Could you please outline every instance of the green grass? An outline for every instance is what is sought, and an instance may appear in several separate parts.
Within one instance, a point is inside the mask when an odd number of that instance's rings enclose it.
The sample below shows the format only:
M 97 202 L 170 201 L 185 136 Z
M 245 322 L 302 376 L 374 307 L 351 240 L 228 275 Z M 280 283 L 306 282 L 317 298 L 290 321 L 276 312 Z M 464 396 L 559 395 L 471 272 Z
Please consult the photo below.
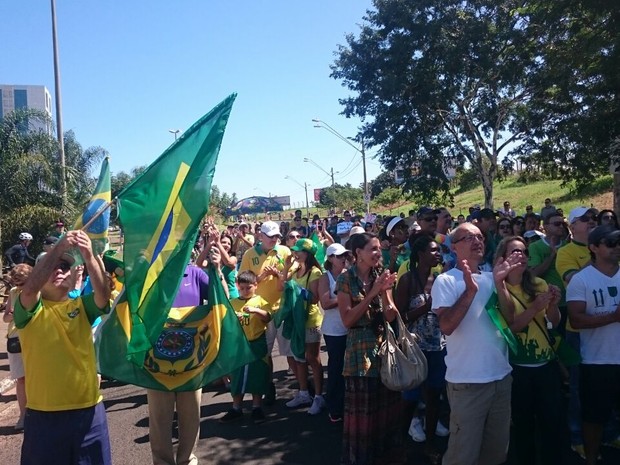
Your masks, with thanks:
M 600 178 L 593 182 L 584 193 L 578 195 L 568 187 L 561 187 L 562 181 L 558 180 L 541 181 L 524 184 L 517 181 L 516 177 L 509 178 L 504 181 L 494 183 L 494 210 L 501 208 L 506 200 L 510 201 L 513 209 L 519 214 L 524 214 L 526 205 L 532 205 L 538 214 L 544 205 L 544 199 L 549 197 L 557 208 L 562 208 L 567 217 L 570 210 L 578 206 L 593 206 L 599 209 L 613 209 L 613 203 L 613 179 L 611 174 Z M 479 203 L 484 208 L 484 194 L 481 186 L 454 196 L 454 206 L 447 206 L 454 217 L 460 214 L 467 215 L 469 207 Z M 371 205 L 371 212 L 386 215 L 395 215 L 403 212 L 406 216 L 409 210 L 419 208 L 420 204 L 407 201 L 404 199 L 391 207 L 391 209 Z M 317 212 L 321 217 L 327 217 L 328 209 L 309 208 L 310 217 Z M 296 209 L 289 209 L 282 212 L 282 220 L 288 221 L 292 212 Z M 306 216 L 306 209 L 302 208 L 303 215 Z M 338 214 L 344 209 L 339 208 Z M 258 219 L 263 220 L 261 214 Z M 277 220 L 277 214 L 273 217 Z
M 585 194 L 578 195 L 567 187 L 561 187 L 562 182 L 557 180 L 534 182 L 526 184 L 517 182 L 516 178 L 510 178 L 502 182 L 495 182 L 494 187 L 494 210 L 502 207 L 504 201 L 509 201 L 513 209 L 519 214 L 524 214 L 526 205 L 533 205 L 535 212 L 539 212 L 544 205 L 544 199 L 549 197 L 557 208 L 562 208 L 567 216 L 570 210 L 580 205 L 593 206 L 600 209 L 613 207 L 612 202 L 605 194 L 611 193 L 613 188 L 613 178 L 609 175 L 600 178 L 591 185 Z M 469 207 L 478 204 L 484 207 L 484 194 L 481 186 L 454 196 L 454 205 L 449 209 L 454 217 L 461 213 L 467 216 Z M 417 207 L 415 203 L 403 203 L 391 209 L 391 215 L 403 212 L 407 214 L 409 209 Z M 389 209 L 378 213 L 389 214 Z

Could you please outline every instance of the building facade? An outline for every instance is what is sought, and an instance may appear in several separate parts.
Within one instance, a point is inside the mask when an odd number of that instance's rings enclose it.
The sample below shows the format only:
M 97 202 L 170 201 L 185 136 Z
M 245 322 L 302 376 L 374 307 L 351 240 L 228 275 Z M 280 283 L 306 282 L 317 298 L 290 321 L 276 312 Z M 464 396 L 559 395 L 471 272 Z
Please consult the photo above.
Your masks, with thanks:
M 50 93 L 45 86 L 29 85 L 4 85 L 0 84 L 0 119 L 4 118 L 4 116 L 15 110 L 24 109 L 28 108 L 41 110 L 47 113 L 51 120 L 52 114 L 52 102 Z M 51 125 L 44 125 L 38 122 L 29 122 L 28 127 L 24 130 L 42 130 L 52 135 L 52 129 Z

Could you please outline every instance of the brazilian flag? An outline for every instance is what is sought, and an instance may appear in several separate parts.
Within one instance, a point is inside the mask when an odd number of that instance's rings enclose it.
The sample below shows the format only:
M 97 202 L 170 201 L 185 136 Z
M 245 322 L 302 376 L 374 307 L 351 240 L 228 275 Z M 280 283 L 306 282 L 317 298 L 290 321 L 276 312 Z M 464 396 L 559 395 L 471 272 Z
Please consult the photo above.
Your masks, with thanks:
M 93 194 L 89 202 L 81 216 L 77 219 L 73 229 L 81 229 L 95 216 L 105 207 L 105 209 L 85 230 L 91 240 L 93 251 L 97 255 L 103 253 L 107 247 L 108 239 L 108 231 L 110 220 L 110 215 L 109 204 L 111 200 L 111 187 L 109 163 L 109 159 L 107 156 L 103 161 L 97 185 Z
M 208 209 L 211 186 L 221 143 L 236 94 L 232 94 L 194 124 L 139 176 L 119 194 L 117 204 L 119 220 L 124 234 L 123 260 L 125 273 L 125 297 L 130 311 L 130 330 L 128 338 L 127 357 L 136 365 L 142 368 L 146 355 L 157 343 L 191 254 L 200 224 Z
M 209 290 L 208 305 L 171 309 L 153 347 L 147 351 L 142 366 L 137 366 L 126 358 L 128 344 L 132 330 L 132 317 L 125 291 L 119 295 L 110 314 L 98 328 L 95 336 L 99 370 L 103 375 L 124 382 L 158 390 L 171 391 L 192 391 L 198 389 L 255 359 L 237 317 L 224 292 L 220 279 L 213 270 L 209 268 Z

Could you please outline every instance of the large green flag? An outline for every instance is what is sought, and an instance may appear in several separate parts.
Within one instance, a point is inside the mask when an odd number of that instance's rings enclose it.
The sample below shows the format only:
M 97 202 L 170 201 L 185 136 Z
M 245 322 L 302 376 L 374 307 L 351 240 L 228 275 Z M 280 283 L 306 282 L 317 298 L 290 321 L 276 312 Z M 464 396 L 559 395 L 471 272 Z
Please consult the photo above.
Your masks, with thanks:
M 191 254 L 200 224 L 208 209 L 211 186 L 219 151 L 226 126 L 236 94 L 232 94 L 199 120 L 176 141 L 137 178 L 118 195 L 118 213 L 124 236 L 123 260 L 125 267 L 126 297 L 131 314 L 131 328 L 127 353 L 127 357 L 140 368 L 143 364 L 147 353 L 158 339 Z
M 108 156 L 103 161 L 97 185 L 91 198 L 83 213 L 77 220 L 73 229 L 80 229 L 90 221 L 101 209 L 106 208 L 85 230 L 91 240 L 94 254 L 102 254 L 106 248 L 108 241 L 108 231 L 110 220 L 110 211 L 108 207 L 111 200 L 111 187 L 109 163 Z
M 137 366 L 127 359 L 127 349 L 132 330 L 132 319 L 125 292 L 118 297 L 110 314 L 98 328 L 95 337 L 99 371 L 107 377 L 148 388 L 167 391 L 193 391 L 231 372 L 255 359 L 236 315 L 225 294 L 220 280 L 213 269 L 209 269 L 209 289 L 208 304 L 195 307 L 172 308 L 164 325 L 159 331 L 156 343 L 148 350 L 141 366 Z

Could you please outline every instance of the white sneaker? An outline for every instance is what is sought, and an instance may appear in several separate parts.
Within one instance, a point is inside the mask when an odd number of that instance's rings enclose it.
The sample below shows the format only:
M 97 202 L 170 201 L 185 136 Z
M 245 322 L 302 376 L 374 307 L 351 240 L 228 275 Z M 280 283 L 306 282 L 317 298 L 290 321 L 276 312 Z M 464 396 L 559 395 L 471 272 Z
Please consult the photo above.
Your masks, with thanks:
M 413 441 L 418 442 L 426 442 L 426 437 L 425 433 L 423 429 L 421 420 L 417 417 L 413 417 L 411 421 L 408 433 L 412 437 Z
M 441 421 L 438 421 L 437 426 L 435 432 L 436 436 L 441 437 L 445 437 L 449 436 L 450 432 L 448 428 L 441 423 Z
M 291 408 L 295 408 L 310 404 L 313 402 L 312 399 L 308 393 L 304 394 L 302 394 L 298 391 L 294 398 L 286 403 L 286 407 Z
M 316 395 L 313 400 L 312 405 L 308 411 L 308 414 L 312 415 L 316 415 L 320 413 L 321 411 L 325 406 L 325 402 L 324 398 L 320 395 Z

